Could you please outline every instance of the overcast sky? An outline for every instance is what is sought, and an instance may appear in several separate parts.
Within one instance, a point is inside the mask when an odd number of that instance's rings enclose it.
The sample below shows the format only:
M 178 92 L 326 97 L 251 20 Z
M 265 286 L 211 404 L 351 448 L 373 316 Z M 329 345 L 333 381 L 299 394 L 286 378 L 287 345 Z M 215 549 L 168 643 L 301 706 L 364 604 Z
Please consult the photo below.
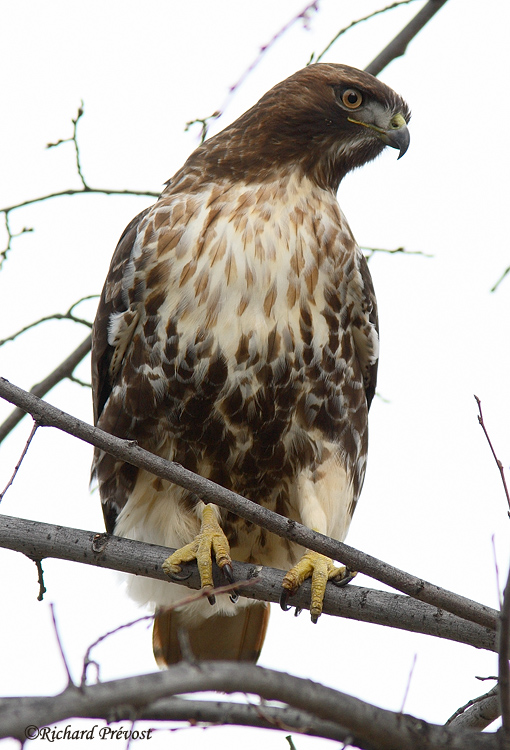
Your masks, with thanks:
M 509 112 L 508 4 L 450 0 L 400 57 L 380 77 L 406 98 L 412 110 L 410 150 L 400 162 L 389 148 L 378 160 L 344 179 L 338 199 L 362 247 L 402 248 L 425 255 L 378 255 L 370 261 L 382 321 L 379 393 L 371 412 L 368 474 L 347 543 L 407 571 L 493 607 L 498 607 L 497 557 L 501 587 L 508 568 L 508 515 L 499 475 L 477 420 L 474 393 L 480 396 L 491 437 L 505 466 L 510 463 L 509 324 L 510 275 L 493 294 L 490 290 L 510 262 L 508 237 Z M 198 143 L 198 127 L 185 132 L 185 123 L 223 108 L 224 113 L 211 132 L 217 132 L 255 102 L 270 87 L 306 64 L 312 52 L 319 53 L 338 30 L 383 2 L 320 0 L 306 27 L 296 22 L 271 48 L 232 96 L 228 93 L 267 42 L 306 5 L 304 0 L 241 2 L 233 0 L 40 2 L 21 0 L 1 4 L 2 116 L 0 122 L 0 207 L 79 185 L 71 143 L 47 150 L 46 144 L 69 136 L 81 99 L 86 107 L 78 130 L 84 176 L 92 187 L 158 191 Z M 442 724 L 458 707 L 493 686 L 474 678 L 497 673 L 496 657 L 464 646 L 325 616 L 313 627 L 305 612 L 297 619 L 274 608 L 260 664 L 316 680 L 394 711 L 400 709 L 414 655 L 416 662 L 405 711 Z M 64 689 L 65 677 L 52 630 L 49 603 L 54 603 L 65 652 L 76 679 L 88 645 L 99 635 L 143 613 L 127 599 L 115 573 L 59 561 L 44 562 L 47 595 L 40 604 L 34 564 L 20 554 L 0 550 L 0 590 L 4 604 L 0 627 L 0 695 L 51 694 Z M 0 274 L 0 339 L 44 315 L 66 311 L 78 298 L 100 292 L 117 240 L 127 222 L 151 200 L 90 195 L 56 199 L 11 213 L 12 231 L 35 230 L 16 239 Z M 92 448 L 49 428 L 39 430 L 18 477 L 2 503 L 2 513 L 101 532 L 100 498 L 87 489 Z M 51 322 L 0 348 L 0 375 L 27 389 L 43 378 L 85 338 L 87 329 L 68 322 Z M 324 59 L 364 68 L 424 3 L 416 2 L 358 26 L 332 47 Z M 109 639 L 96 652 L 103 680 L 155 670 L 148 628 L 139 626 Z M 270 749 L 287 747 L 282 734 L 236 729 L 160 731 L 150 747 L 217 747 L 223 741 Z M 90 391 L 68 381 L 49 393 L 50 402 L 91 422 Z M 0 489 L 7 483 L 31 429 L 26 419 L 0 448 Z M 325 747 L 327 742 L 295 737 L 297 750 Z M 77 312 L 92 320 L 96 302 L 82 304 Z M 87 360 L 77 372 L 85 381 L 89 377 Z M 381 587 L 361 575 L 355 584 Z M 1 403 L 0 422 L 11 410 Z M 94 747 L 92 742 L 75 742 L 72 747 Z

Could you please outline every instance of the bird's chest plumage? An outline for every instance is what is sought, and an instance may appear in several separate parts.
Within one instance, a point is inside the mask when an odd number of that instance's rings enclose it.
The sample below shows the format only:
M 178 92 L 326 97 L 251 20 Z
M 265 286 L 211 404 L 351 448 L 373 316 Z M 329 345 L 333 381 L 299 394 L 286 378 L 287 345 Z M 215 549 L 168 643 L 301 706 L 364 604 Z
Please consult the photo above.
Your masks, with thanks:
M 267 495 L 268 488 L 296 475 L 301 468 L 321 463 L 323 439 L 342 443 L 346 461 L 355 461 L 361 448 L 348 423 L 364 399 L 362 376 L 351 327 L 358 312 L 352 289 L 358 273 L 355 242 L 334 198 L 304 180 L 290 180 L 221 191 L 217 186 L 187 198 L 164 197 L 148 215 L 127 276 L 126 296 L 130 311 L 138 310 L 136 329 L 124 360 L 122 376 L 124 405 L 140 435 L 146 432 L 149 447 L 249 496 Z M 109 332 L 113 342 L 122 338 L 123 319 L 119 317 Z

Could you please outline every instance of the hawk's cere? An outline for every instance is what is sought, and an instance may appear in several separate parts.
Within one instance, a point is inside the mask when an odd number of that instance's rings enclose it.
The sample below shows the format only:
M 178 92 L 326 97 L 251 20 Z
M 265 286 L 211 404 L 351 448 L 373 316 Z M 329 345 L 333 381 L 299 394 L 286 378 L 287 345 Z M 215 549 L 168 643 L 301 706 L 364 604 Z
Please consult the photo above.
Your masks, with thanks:
M 347 172 L 375 158 L 388 144 L 404 154 L 409 144 L 407 105 L 396 93 L 371 75 L 343 65 L 315 63 L 275 86 L 238 120 L 198 148 L 166 186 L 158 201 L 129 223 L 117 246 L 101 297 L 93 334 L 93 379 L 95 418 L 99 427 L 181 465 L 283 515 L 339 540 L 345 537 L 363 483 L 366 462 L 368 410 L 375 391 L 378 350 L 377 306 L 368 267 L 334 195 Z M 204 587 L 211 585 L 211 556 L 231 579 L 230 558 L 289 570 L 284 579 L 285 598 L 312 575 L 312 620 L 320 615 L 326 580 L 348 575 L 322 555 L 307 551 L 146 472 L 96 450 L 95 467 L 109 533 L 180 549 L 162 565 L 170 578 L 179 574 L 181 562 L 197 557 Z M 184 628 L 197 658 L 257 660 L 266 630 L 268 605 L 241 598 L 236 604 L 223 594 L 211 605 L 205 598 L 174 612 L 164 608 L 184 597 L 181 586 L 137 577 L 131 584 L 132 595 L 157 607 L 153 645 L 159 662 L 171 663 L 181 658 L 177 631 Z

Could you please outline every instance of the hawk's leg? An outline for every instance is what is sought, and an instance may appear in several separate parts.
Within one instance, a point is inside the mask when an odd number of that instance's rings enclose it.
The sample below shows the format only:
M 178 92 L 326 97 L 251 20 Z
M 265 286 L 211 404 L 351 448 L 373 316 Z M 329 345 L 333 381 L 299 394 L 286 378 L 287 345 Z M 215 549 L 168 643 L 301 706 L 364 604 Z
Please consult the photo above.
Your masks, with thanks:
M 181 572 L 181 563 L 196 559 L 201 581 L 202 588 L 211 590 L 214 586 L 212 568 L 212 555 L 214 555 L 216 562 L 229 582 L 230 584 L 234 581 L 228 540 L 218 522 L 213 507 L 205 505 L 202 512 L 202 519 L 200 532 L 192 542 L 177 550 L 163 562 L 162 567 L 165 573 L 171 578 L 178 579 Z M 215 599 L 213 595 L 207 597 L 212 605 Z
M 280 603 L 283 609 L 288 609 L 287 603 L 290 596 L 296 592 L 304 580 L 311 577 L 311 598 L 310 611 L 312 622 L 316 623 L 322 612 L 327 580 L 331 580 L 336 584 L 342 586 L 347 584 L 357 574 L 344 567 L 336 567 L 331 559 L 321 554 L 308 549 L 297 564 L 287 572 L 282 581 L 283 592 L 280 598 Z

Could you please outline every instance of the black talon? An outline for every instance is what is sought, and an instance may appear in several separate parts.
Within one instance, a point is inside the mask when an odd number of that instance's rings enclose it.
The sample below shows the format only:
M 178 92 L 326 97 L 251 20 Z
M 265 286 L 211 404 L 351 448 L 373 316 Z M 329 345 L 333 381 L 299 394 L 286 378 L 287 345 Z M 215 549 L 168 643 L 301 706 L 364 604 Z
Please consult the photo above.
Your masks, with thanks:
M 284 588 L 280 596 L 280 601 L 279 599 L 280 606 L 283 611 L 287 611 L 291 609 L 291 606 L 287 604 L 290 596 L 291 596 L 291 592 Z
M 230 563 L 226 563 L 221 569 L 224 576 L 229 584 L 235 583 L 235 577 L 234 579 L 233 569 Z M 236 604 L 239 599 L 239 595 L 234 591 L 230 593 L 230 601 L 235 604 Z
M 333 584 L 338 587 L 343 587 L 350 583 L 354 579 L 357 574 L 357 571 L 352 571 L 346 567 L 344 576 L 340 580 L 336 579 L 330 579 Z
M 301 613 L 302 612 L 302 608 L 295 607 L 294 617 L 298 617 Z
M 318 614 L 311 614 L 311 620 L 313 624 L 317 624 L 319 616 Z
M 225 563 L 227 564 L 223 565 L 221 569 L 225 578 L 226 578 L 229 584 L 231 584 L 235 582 L 233 571 L 233 569 L 230 563 Z
M 209 602 L 210 605 L 214 605 L 216 602 L 216 598 L 214 594 L 210 594 L 212 595 L 208 595 L 207 598 Z
M 192 574 L 192 572 L 182 572 L 182 569 L 180 573 L 167 573 L 168 577 L 176 581 L 182 581 L 186 580 L 190 578 Z

